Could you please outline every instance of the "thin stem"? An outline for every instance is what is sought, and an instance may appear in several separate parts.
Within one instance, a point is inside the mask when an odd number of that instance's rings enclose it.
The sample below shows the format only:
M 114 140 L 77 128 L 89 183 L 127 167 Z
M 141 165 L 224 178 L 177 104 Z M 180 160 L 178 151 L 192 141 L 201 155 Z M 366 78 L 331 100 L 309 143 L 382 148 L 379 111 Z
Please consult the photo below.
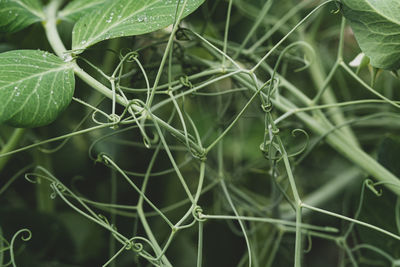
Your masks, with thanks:
M 58 56 L 63 59 L 66 59 L 67 53 L 66 54 L 67 51 L 59 35 L 57 28 L 57 12 L 63 2 L 63 0 L 52 0 L 46 8 L 45 11 L 46 21 L 44 21 L 43 26 L 44 26 L 47 39 L 57 55 Z M 72 59 L 73 58 L 68 58 L 68 60 Z
M 250 240 L 249 240 L 245 226 L 238 213 L 238 212 L 235 207 L 227 189 L 226 185 L 224 180 L 222 179 L 220 182 L 227 200 L 232 209 L 239 224 L 243 233 L 246 242 L 248 253 L 249 265 L 247 266 L 251 267 L 252 265 L 252 250 L 250 244 Z
M 227 16 L 225 24 L 224 39 L 223 51 L 222 62 L 221 64 L 224 69 L 225 67 L 225 63 L 226 59 L 224 55 L 226 55 L 227 50 L 228 38 L 229 33 L 230 19 L 232 7 L 233 0 L 229 0 L 229 2 L 227 12 Z
M 367 84 L 360 78 L 343 62 L 341 62 L 340 66 L 343 67 L 344 70 L 365 88 L 370 92 L 390 104 L 397 108 L 400 108 L 400 104 L 396 103 L 396 102 L 389 99 L 380 93 L 375 90 Z
M 262 217 L 246 216 L 219 215 L 201 214 L 199 216 L 200 219 L 215 220 L 235 220 L 239 219 L 243 221 L 247 221 L 258 222 L 268 223 L 281 226 L 285 226 L 296 227 L 296 222 L 295 222 L 288 220 L 279 219 Z M 330 233 L 337 233 L 338 231 L 336 228 L 323 226 L 309 225 L 311 224 L 302 223 L 300 225 L 302 229 L 320 231 Z
M 322 7 L 329 3 L 336 1 L 334 0 L 329 0 L 319 5 L 315 8 L 305 17 L 298 23 L 276 44 L 269 50 L 266 54 L 251 70 L 251 72 L 255 72 L 255 71 L 260 65 L 263 62 L 283 43 L 293 32 L 297 30 L 297 28 L 301 25 L 312 15 L 318 10 Z
M 205 149 L 206 154 L 207 153 L 228 133 L 241 117 L 253 101 L 259 93 L 260 89 L 253 94 L 253 95 L 245 105 L 235 118 L 225 130 Z
M 400 184 L 399 179 L 364 151 L 358 147 L 354 146 L 354 144 L 348 142 L 347 138 L 345 137 L 339 132 L 335 131 L 326 136 L 326 141 L 335 149 L 370 174 L 377 180 L 386 182 L 385 186 L 396 194 L 400 194 Z M 317 119 L 302 112 L 300 112 L 295 115 L 308 126 L 311 130 L 319 135 L 324 135 L 327 130 L 332 128 L 332 126 L 326 122 L 326 119 L 322 113 L 317 114 Z M 289 112 L 294 109 L 299 108 L 281 94 L 278 101 L 272 98 L 271 100 L 275 107 L 284 112 Z M 249 81 L 247 76 L 239 74 L 239 75 L 233 77 L 241 83 L 254 91 L 258 89 Z M 267 97 L 261 91 L 262 97 Z
M 340 31 L 340 35 L 338 48 L 337 59 L 339 62 L 343 61 L 343 57 L 344 41 L 344 35 L 346 23 L 346 20 L 344 16 L 342 18 Z
M 359 225 L 369 228 L 382 233 L 393 238 L 397 240 L 400 240 L 400 236 L 392 233 L 374 225 L 365 222 L 350 218 L 346 216 L 342 215 L 332 212 L 318 208 L 302 203 L 302 207 L 308 209 L 324 214 L 328 215 L 352 222 Z
M 155 80 L 148 102 L 146 103 L 148 107 L 150 107 L 154 98 L 155 92 L 162 75 L 164 67 L 174 40 L 176 32 L 177 32 L 179 24 L 188 1 L 189 0 L 185 0 L 183 3 L 182 7 L 180 7 L 180 11 L 173 26 L 172 32 L 171 33 L 160 64 Z M 180 1 L 177 1 L 178 5 L 179 5 Z
M 2 156 L 9 153 L 15 149 L 18 146 L 26 131 L 26 129 L 18 128 L 16 128 L 12 134 L 10 138 L 0 152 L 0 156 Z M 3 156 L 5 157 L 0 157 L 0 173 L 7 163 L 10 158 L 10 156 Z
M 247 34 L 243 41 L 241 42 L 240 46 L 232 58 L 236 59 L 245 47 L 250 39 L 256 32 L 258 28 L 262 22 L 265 18 L 272 5 L 274 1 L 273 0 L 269 0 L 267 1 L 266 1 L 257 17 L 257 19 L 250 30 Z M 226 51 L 225 49 L 224 52 Z
M 118 94 L 115 95 L 112 90 L 111 90 L 94 78 L 87 73 L 81 68 L 78 65 L 75 60 L 69 62 L 69 63 L 73 69 L 75 74 L 94 89 L 110 99 L 116 98 L 115 101 L 125 107 L 131 107 L 134 111 L 139 113 L 143 112 L 143 108 L 137 105 L 129 103 L 127 100 Z M 59 6 L 58 0 L 56 0 L 51 2 L 49 6 L 46 10 L 46 15 L 48 18 L 47 22 L 44 25 L 47 37 L 52 47 L 58 56 L 62 57 L 67 52 L 61 40 L 56 27 L 56 13 Z M 184 135 L 180 132 L 161 119 L 154 115 L 152 115 L 152 119 L 156 122 L 162 127 L 181 140 L 186 140 Z M 203 154 L 203 149 L 197 145 L 197 144 L 190 140 L 191 148 L 195 150 L 199 154 Z M 152 93 L 157 86 L 158 82 L 154 85 Z
M 203 223 L 204 222 L 200 221 L 198 223 L 198 243 L 197 262 L 196 266 L 199 267 L 203 266 L 202 265 L 202 260 L 203 242 Z

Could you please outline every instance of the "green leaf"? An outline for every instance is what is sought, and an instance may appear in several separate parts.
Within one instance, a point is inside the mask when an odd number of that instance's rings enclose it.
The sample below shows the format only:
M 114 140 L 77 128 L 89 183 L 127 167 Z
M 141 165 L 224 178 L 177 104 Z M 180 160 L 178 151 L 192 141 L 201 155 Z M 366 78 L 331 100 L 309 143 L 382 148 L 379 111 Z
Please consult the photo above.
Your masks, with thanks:
M 371 65 L 377 68 L 388 69 L 392 70 L 400 68 L 400 18 L 399 14 L 400 10 L 400 1 L 396 0 L 342 0 L 343 6 L 343 13 L 353 30 L 358 43 L 361 49 L 371 60 Z
M 68 20 L 74 22 L 78 21 L 79 19 L 88 13 L 97 8 L 101 7 L 101 5 L 107 0 L 74 0 L 65 6 L 63 10 L 62 10 L 58 13 L 58 17 L 63 20 Z
M 47 52 L 36 50 L 15 50 L 0 54 L 0 124 L 4 123 L 16 127 L 36 127 L 46 125 L 54 121 L 57 117 L 69 104 L 73 95 L 75 80 L 71 63 L 66 63 L 56 56 Z
M 109 0 L 99 8 L 86 15 L 77 22 L 74 27 L 72 37 L 72 50 L 82 51 L 88 47 L 103 40 L 117 37 L 137 35 L 151 32 L 165 27 L 173 23 L 175 19 L 176 8 L 179 0 L 113 0 Z M 187 4 L 184 11 L 183 17 L 187 16 L 199 7 L 205 0 L 188 0 Z M 180 7 L 184 1 L 180 0 Z
M 19 31 L 36 22 L 44 20 L 44 15 L 42 9 L 41 3 L 37 0 L 0 0 L 0 33 L 10 33 Z

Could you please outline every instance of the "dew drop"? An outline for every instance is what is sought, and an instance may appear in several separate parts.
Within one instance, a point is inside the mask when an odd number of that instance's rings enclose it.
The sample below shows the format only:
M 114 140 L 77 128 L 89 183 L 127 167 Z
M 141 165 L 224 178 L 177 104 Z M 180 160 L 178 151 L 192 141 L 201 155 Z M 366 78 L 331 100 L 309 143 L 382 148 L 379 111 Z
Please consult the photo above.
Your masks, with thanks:
M 137 19 L 138 21 L 139 22 L 146 22 L 147 20 L 147 16 L 145 15 L 140 15 L 140 17 L 139 15 Z
M 63 56 L 63 57 L 64 62 L 68 63 L 66 62 L 71 62 L 73 60 L 73 56 L 72 58 L 71 54 L 67 54 Z

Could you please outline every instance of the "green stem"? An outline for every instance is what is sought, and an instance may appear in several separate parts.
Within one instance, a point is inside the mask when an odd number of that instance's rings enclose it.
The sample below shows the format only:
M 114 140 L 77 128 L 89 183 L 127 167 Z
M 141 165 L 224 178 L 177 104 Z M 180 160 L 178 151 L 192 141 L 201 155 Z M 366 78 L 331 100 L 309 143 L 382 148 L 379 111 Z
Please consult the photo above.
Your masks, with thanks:
M 314 211 L 324 214 L 342 219 L 369 228 L 382 233 L 393 238 L 397 240 L 400 240 L 400 236 L 385 230 L 381 228 L 371 224 L 347 217 L 336 213 L 321 209 L 302 203 L 302 207 Z
M 4 147 L 1 149 L 0 154 L 1 155 L 8 153 L 12 151 L 16 148 L 23 137 L 26 131 L 26 129 L 18 128 L 16 128 L 13 133 L 12 135 Z M 5 156 L 7 157 L 0 157 L 0 173 L 7 163 L 10 158 L 10 156 Z
M 197 262 L 197 267 L 201 267 L 202 266 L 202 262 L 203 240 L 203 221 L 199 221 L 198 224 L 198 245 Z
M 302 243 L 302 235 L 301 231 L 302 217 L 302 208 L 301 206 L 302 202 L 299 195 L 296 185 L 292 170 L 286 150 L 282 141 L 279 135 L 275 135 L 280 148 L 287 174 L 292 191 L 296 205 L 295 207 L 296 213 L 296 226 L 295 249 L 295 253 L 294 257 L 295 267 L 301 267 Z M 272 127 L 276 127 L 275 126 L 271 117 Z
M 157 87 L 161 78 L 166 61 L 168 57 L 169 53 L 168 53 L 172 47 L 175 35 L 178 29 L 179 24 L 183 15 L 183 13 L 188 2 L 188 0 L 184 0 L 183 4 L 177 17 L 175 22 L 166 47 L 165 50 L 164 54 L 161 61 L 159 69 L 157 73 L 153 87 L 153 88 L 149 97 L 148 104 L 149 108 L 152 104 L 152 100 L 153 101 L 156 90 Z
M 339 59 L 332 68 L 328 76 L 325 74 L 323 65 L 319 55 L 315 55 L 315 61 L 310 66 L 309 71 L 316 88 L 318 88 L 318 92 L 314 102 L 316 104 L 320 97 L 325 104 L 337 103 L 337 100 L 329 84 L 340 63 Z M 340 109 L 333 107 L 332 110 L 332 119 L 335 124 L 341 124 L 346 121 L 345 117 Z M 358 141 L 350 127 L 344 127 L 339 130 L 348 137 L 348 141 L 355 145 L 355 146 L 359 146 Z M 316 45 L 309 37 L 306 41 L 315 49 Z
M 288 38 L 293 32 L 297 30 L 297 28 L 301 25 L 312 15 L 318 10 L 322 7 L 329 3 L 333 2 L 335 0 L 329 0 L 319 5 L 315 8 L 306 16 L 298 23 L 277 43 L 269 50 L 266 54 L 251 70 L 251 72 L 255 72 L 255 71 L 271 54 Z
M 356 180 L 361 180 L 361 172 L 358 168 L 354 167 L 350 167 L 349 169 L 341 173 L 332 179 L 327 183 L 313 192 L 304 197 L 302 201 L 307 203 L 313 206 L 320 206 L 326 203 L 330 199 L 331 199 L 350 185 Z M 292 219 L 295 215 L 292 208 L 290 204 L 284 204 L 280 206 L 280 210 L 282 214 L 282 218 L 288 219 L 288 220 Z M 307 210 L 307 209 L 303 211 L 303 216 L 311 211 Z
M 162 250 L 158 244 L 158 242 L 153 233 L 150 227 L 144 212 L 141 206 L 139 206 L 137 210 L 138 215 L 142 223 L 142 225 L 149 239 L 153 245 L 155 250 L 156 250 L 157 256 L 158 256 L 162 255 L 161 260 L 164 262 L 164 266 L 172 266 L 172 265 L 168 260 L 165 255 L 160 254 L 162 253 Z
M 49 181 L 45 179 L 38 178 L 38 182 L 36 185 L 36 197 L 37 207 L 38 211 L 43 212 L 50 213 L 54 211 L 54 201 L 50 197 L 53 192 L 50 185 Z M 51 156 L 47 154 L 44 154 L 38 150 L 34 150 L 33 153 L 36 166 L 42 166 L 48 170 L 52 170 L 51 161 Z
M 117 174 L 116 170 L 111 170 L 111 190 L 110 188 L 111 193 L 111 197 L 110 201 L 114 206 L 117 202 L 117 191 L 118 193 L 117 184 Z M 116 241 L 112 234 L 113 233 L 110 233 L 109 240 L 109 254 L 111 259 L 113 255 L 116 255 Z M 116 220 L 117 216 L 116 211 L 113 207 L 110 212 L 111 222 L 112 225 L 116 225 Z M 110 266 L 111 267 L 116 267 L 116 265 L 115 261 L 111 261 Z
M 384 182 L 386 187 L 387 187 L 396 194 L 400 196 L 400 183 L 399 179 L 369 155 L 357 146 L 351 144 L 345 141 L 345 138 L 338 132 L 333 132 L 326 136 L 326 141 L 335 149 L 350 160 L 359 166 L 379 181 Z M 297 113 L 297 117 L 301 119 L 311 130 L 320 135 L 324 135 L 329 128 L 319 122 L 314 118 L 304 113 Z M 295 108 L 291 102 L 281 97 L 279 102 L 275 102 L 276 107 L 283 111 L 287 112 L 293 108 Z
M 247 266 L 251 267 L 252 265 L 252 256 L 251 252 L 252 250 L 250 245 L 250 241 L 247 234 L 246 228 L 243 222 L 239 217 L 240 216 L 231 198 L 226 185 L 224 175 L 223 147 L 223 143 L 222 141 L 218 143 L 218 175 L 221 180 L 220 179 L 220 184 L 223 190 L 225 196 L 230 206 L 236 217 L 244 236 L 248 252 L 248 259 L 249 265 Z M 221 135 L 222 130 L 219 130 L 219 134 Z
M 57 12 L 63 1 L 64 0 L 54 0 L 49 3 L 49 4 L 45 9 L 46 21 L 44 21 L 43 26 L 44 26 L 47 39 L 57 55 L 58 56 L 63 59 L 65 59 L 67 50 L 66 49 L 60 37 L 56 26 L 57 24 Z
M 247 34 L 243 41 L 241 43 L 239 47 L 232 58 L 235 59 L 243 52 L 243 50 L 250 39 L 257 31 L 257 30 L 267 15 L 267 14 L 271 7 L 274 1 L 272 0 L 267 0 L 264 5 L 259 14 L 257 17 L 257 19 L 250 30 Z M 226 50 L 223 51 L 226 52 Z
M 228 6 L 227 13 L 227 17 L 225 27 L 224 40 L 223 53 L 222 58 L 222 62 L 221 64 L 224 69 L 225 69 L 226 56 L 225 58 L 225 56 L 227 51 L 227 47 L 229 31 L 230 19 L 232 6 L 233 0 L 230 0 Z
M 50 44 L 57 55 L 67 61 L 70 61 L 66 58 L 67 51 L 61 40 L 60 36 L 59 36 L 56 24 L 56 14 L 61 2 L 58 0 L 53 0 L 48 6 L 45 12 L 47 20 L 44 24 L 45 32 Z M 137 105 L 130 103 L 120 95 L 116 94 L 111 90 L 79 67 L 75 60 L 68 62 L 73 69 L 75 74 L 91 87 L 110 99 L 115 98 L 116 102 L 125 107 L 130 107 L 136 112 L 144 112 L 143 108 Z M 162 127 L 182 141 L 186 140 L 184 134 L 177 130 L 161 119 L 154 115 L 151 115 L 151 118 Z M 196 151 L 196 153 L 200 155 L 204 154 L 204 149 L 202 148 L 191 140 L 189 140 L 192 149 Z M 146 113 L 141 115 L 146 116 Z
M 326 136 L 327 143 L 336 150 L 375 178 L 375 179 L 384 183 L 386 187 L 396 194 L 400 196 L 400 183 L 399 178 L 394 175 L 390 172 L 378 162 L 360 148 L 352 143 L 347 142 L 347 137 L 340 132 L 334 131 Z M 320 112 L 313 117 L 303 112 L 300 112 L 295 115 L 302 121 L 314 132 L 319 135 L 325 135 L 327 131 L 331 131 L 332 127 L 331 125 L 327 124 L 325 116 Z M 288 100 L 283 96 L 279 96 L 279 101 L 275 99 L 271 99 L 272 103 L 280 110 L 284 112 L 289 112 L 298 107 Z M 247 79 L 249 77 L 242 75 L 236 75 L 234 78 L 244 85 L 253 90 L 257 90 L 253 85 L 253 83 Z M 267 96 L 262 93 L 263 97 Z
M 266 264 L 266 267 L 271 267 L 273 262 L 275 258 L 279 248 L 281 244 L 282 236 L 283 238 L 284 232 L 280 230 L 279 231 L 277 235 L 277 237 L 274 241 L 274 244 L 270 254 L 269 255 L 268 260 Z

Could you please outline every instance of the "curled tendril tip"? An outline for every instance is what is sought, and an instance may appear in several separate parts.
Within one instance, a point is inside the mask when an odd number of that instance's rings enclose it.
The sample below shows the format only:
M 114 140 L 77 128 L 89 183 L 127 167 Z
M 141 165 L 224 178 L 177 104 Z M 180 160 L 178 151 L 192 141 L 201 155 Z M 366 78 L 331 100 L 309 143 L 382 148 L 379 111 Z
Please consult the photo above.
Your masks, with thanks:
M 139 253 L 143 251 L 143 247 L 144 248 L 142 243 L 134 242 L 136 243 L 132 243 L 131 247 L 128 249 L 132 249 L 137 253 Z
M 383 193 L 382 189 L 379 189 L 379 190 L 374 186 L 376 186 L 374 182 L 372 180 L 368 179 L 365 182 L 365 184 L 367 187 L 369 189 L 377 196 L 379 197 L 383 195 Z
M 190 89 L 193 88 L 193 85 L 189 79 L 190 78 L 186 75 L 179 77 L 179 80 L 182 85 Z
M 294 129 L 292 132 L 292 136 L 296 137 L 298 133 L 302 134 L 306 137 L 305 144 L 296 152 L 289 154 L 288 157 L 293 157 L 298 155 L 304 152 L 307 148 L 309 144 L 309 136 L 308 134 L 305 130 L 301 129 Z
M 195 220 L 199 222 L 203 222 L 207 220 L 204 218 L 202 218 L 203 213 L 203 209 L 199 206 L 197 206 L 192 210 L 192 214 Z

